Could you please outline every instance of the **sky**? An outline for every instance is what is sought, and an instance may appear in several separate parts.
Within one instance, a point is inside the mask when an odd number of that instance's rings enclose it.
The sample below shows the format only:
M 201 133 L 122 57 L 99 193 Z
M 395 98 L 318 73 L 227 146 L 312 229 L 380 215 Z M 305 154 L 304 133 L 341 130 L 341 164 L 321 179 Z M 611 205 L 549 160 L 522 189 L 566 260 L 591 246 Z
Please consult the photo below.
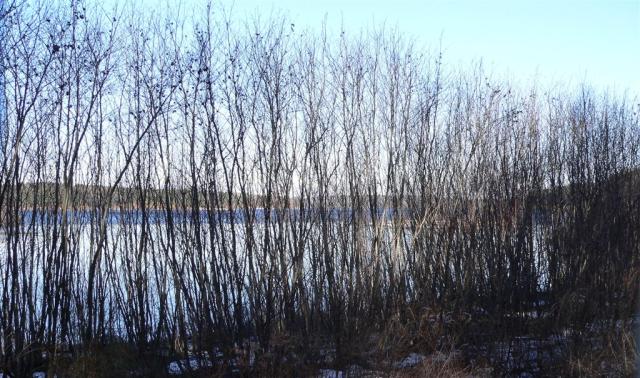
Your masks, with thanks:
M 347 32 L 357 33 L 370 27 L 384 25 L 394 28 L 415 41 L 417 45 L 432 49 L 442 47 L 445 64 L 463 67 L 482 60 L 483 66 L 491 72 L 519 81 L 535 80 L 543 84 L 579 85 L 584 82 L 598 89 L 640 93 L 640 0 L 630 1 L 611 0 L 555 1 L 469 1 L 387 0 L 223 0 L 222 5 L 232 9 L 233 18 L 246 19 L 258 14 L 263 17 L 272 14 L 287 16 L 298 27 L 311 30 L 320 30 L 326 17 L 328 31 L 339 32 L 342 25 Z

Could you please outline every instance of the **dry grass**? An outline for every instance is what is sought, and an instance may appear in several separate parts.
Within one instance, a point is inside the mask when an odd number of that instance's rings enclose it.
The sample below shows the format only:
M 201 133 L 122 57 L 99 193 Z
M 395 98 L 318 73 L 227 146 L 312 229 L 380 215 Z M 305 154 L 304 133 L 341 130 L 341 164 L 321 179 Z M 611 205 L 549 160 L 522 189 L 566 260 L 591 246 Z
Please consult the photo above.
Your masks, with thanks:
M 421 363 L 413 367 L 406 369 L 400 369 L 393 372 L 390 376 L 395 378 L 428 377 L 451 377 L 455 378 L 472 377 L 481 377 L 490 376 L 491 369 L 484 369 L 470 368 L 460 356 L 459 353 L 451 352 L 448 354 L 438 352 L 426 357 Z
M 143 357 L 133 348 L 121 343 L 115 343 L 102 347 L 93 347 L 88 349 L 79 356 L 69 359 L 63 359 L 60 365 L 61 369 L 56 374 L 68 377 L 79 377 L 96 378 L 120 376 L 124 377 L 129 376 L 162 376 L 166 374 L 165 367 L 163 363 L 159 359 L 148 356 Z
M 634 376 L 637 372 L 636 362 L 639 356 L 634 337 L 633 328 L 631 322 L 627 323 L 612 330 L 605 331 L 597 335 L 590 335 L 584 338 L 589 340 L 575 346 L 571 350 L 563 370 L 566 370 L 567 374 L 573 376 Z
M 423 307 L 415 309 L 409 309 L 403 320 L 396 316 L 389 320 L 378 338 L 377 346 L 380 352 L 388 357 L 398 357 L 411 351 L 417 350 L 426 354 L 452 349 L 460 338 L 469 323 L 469 318 L 465 316 L 458 316 L 448 312 L 431 307 Z

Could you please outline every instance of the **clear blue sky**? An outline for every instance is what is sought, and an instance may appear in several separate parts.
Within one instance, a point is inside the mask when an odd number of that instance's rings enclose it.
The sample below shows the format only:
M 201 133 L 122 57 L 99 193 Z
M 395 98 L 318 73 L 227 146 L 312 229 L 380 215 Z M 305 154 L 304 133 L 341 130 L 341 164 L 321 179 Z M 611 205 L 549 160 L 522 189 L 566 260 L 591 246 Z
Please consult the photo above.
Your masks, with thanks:
M 413 37 L 421 45 L 438 48 L 441 36 L 446 63 L 466 66 L 473 60 L 482 59 L 485 66 L 496 74 L 526 81 L 536 76 L 542 84 L 577 84 L 583 81 L 602 89 L 607 88 L 617 91 L 627 89 L 634 93 L 640 93 L 640 0 L 527 1 L 448 1 L 388 0 L 222 0 L 226 7 L 233 5 L 234 17 L 242 18 L 258 13 L 264 16 L 272 12 L 290 17 L 300 27 L 319 30 L 326 15 L 329 29 L 337 31 L 343 22 L 346 30 L 356 32 L 373 25 L 385 24 Z
M 227 9 L 231 9 L 233 18 L 241 22 L 255 16 L 284 15 L 296 24 L 296 29 L 320 30 L 326 17 L 329 31 L 337 34 L 342 24 L 347 32 L 357 33 L 371 27 L 385 25 L 398 30 L 415 41 L 417 45 L 437 50 L 441 40 L 446 67 L 466 67 L 481 59 L 484 65 L 494 76 L 505 77 L 527 83 L 535 77 L 544 86 L 559 84 L 575 85 L 585 82 L 599 89 L 609 89 L 619 93 L 626 89 L 632 94 L 640 94 L 640 0 L 505 0 L 495 1 L 453 0 L 211 0 Z M 206 0 L 163 0 L 172 5 L 180 2 L 186 13 L 197 12 Z M 129 0 L 140 6 L 161 10 L 157 0 Z M 128 0 L 106 0 L 106 2 L 124 2 Z

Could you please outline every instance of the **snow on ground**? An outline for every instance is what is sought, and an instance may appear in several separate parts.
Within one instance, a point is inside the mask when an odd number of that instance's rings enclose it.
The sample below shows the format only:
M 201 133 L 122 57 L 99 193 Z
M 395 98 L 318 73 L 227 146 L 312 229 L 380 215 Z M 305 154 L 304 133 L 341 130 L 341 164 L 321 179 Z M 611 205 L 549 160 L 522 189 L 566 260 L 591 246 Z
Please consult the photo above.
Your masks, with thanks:
M 367 370 L 358 365 L 352 365 L 343 371 L 342 370 L 326 369 L 320 369 L 318 372 L 317 378 L 344 378 L 352 376 L 358 376 L 375 377 L 382 376 L 380 372 Z M 393 364 L 393 369 L 408 369 L 416 366 L 423 362 L 426 358 L 424 355 L 416 353 L 411 353 L 401 360 Z M 442 357 L 436 355 L 434 359 Z
M 398 369 L 410 368 L 415 366 L 423 362 L 425 358 L 425 356 L 417 353 L 411 353 L 406 357 L 402 360 L 394 364 L 394 367 Z
M 335 378 L 358 377 L 377 377 L 381 376 L 374 371 L 367 370 L 362 367 L 358 365 L 350 365 L 345 371 L 330 369 L 320 369 L 318 372 L 317 378 Z
M 208 359 L 202 358 L 192 357 L 186 360 L 181 360 L 170 362 L 167 369 L 170 375 L 178 375 L 187 373 L 190 371 L 196 370 L 203 367 L 212 367 L 213 363 Z
M 317 378 L 342 378 L 346 377 L 344 372 L 331 369 L 319 369 Z

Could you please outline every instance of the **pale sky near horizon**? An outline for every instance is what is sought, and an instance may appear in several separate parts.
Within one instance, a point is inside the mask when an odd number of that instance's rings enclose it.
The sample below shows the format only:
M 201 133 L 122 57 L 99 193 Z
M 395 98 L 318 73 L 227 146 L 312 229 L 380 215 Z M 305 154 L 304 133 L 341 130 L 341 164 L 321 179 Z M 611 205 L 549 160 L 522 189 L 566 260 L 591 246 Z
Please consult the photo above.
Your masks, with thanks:
M 329 31 L 339 31 L 342 24 L 348 32 L 357 32 L 372 26 L 384 25 L 397 29 L 420 45 L 438 49 L 441 40 L 445 63 L 463 66 L 481 59 L 486 68 L 497 74 L 521 81 L 529 81 L 536 77 L 537 81 L 549 85 L 555 83 L 573 85 L 585 82 L 599 89 L 608 89 L 618 92 L 626 90 L 636 94 L 640 93 L 640 0 L 530 1 L 491 1 L 343 0 L 311 1 L 289 0 L 224 0 L 222 4 L 233 9 L 233 17 L 245 18 L 257 14 L 267 16 L 272 13 L 285 15 L 299 26 L 319 31 L 326 16 Z

